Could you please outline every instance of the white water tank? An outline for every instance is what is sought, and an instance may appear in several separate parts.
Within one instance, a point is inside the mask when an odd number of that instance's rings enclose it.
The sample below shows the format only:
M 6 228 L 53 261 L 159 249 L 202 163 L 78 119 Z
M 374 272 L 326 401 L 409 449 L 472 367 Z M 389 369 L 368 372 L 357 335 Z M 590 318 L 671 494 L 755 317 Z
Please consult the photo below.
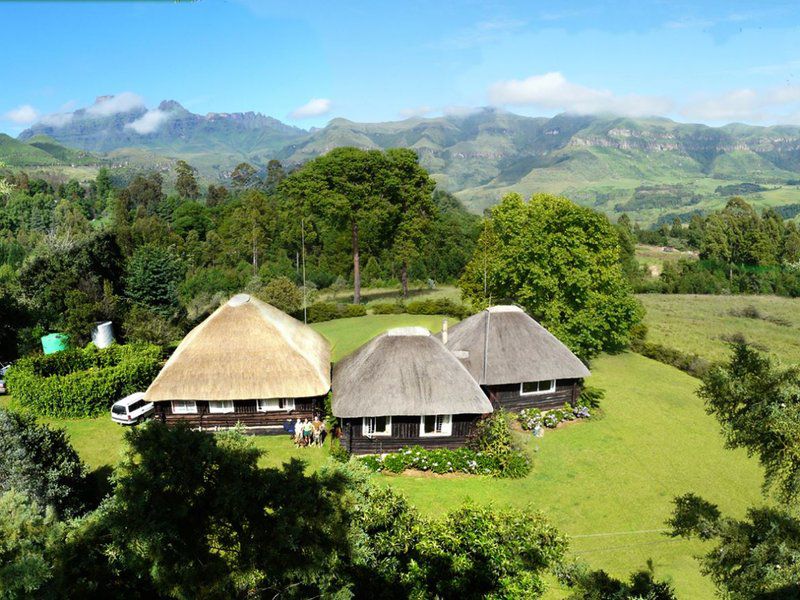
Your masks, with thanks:
M 113 326 L 111 321 L 101 322 L 96 324 L 91 333 L 92 341 L 97 348 L 105 348 L 111 345 L 115 340 L 113 330 Z

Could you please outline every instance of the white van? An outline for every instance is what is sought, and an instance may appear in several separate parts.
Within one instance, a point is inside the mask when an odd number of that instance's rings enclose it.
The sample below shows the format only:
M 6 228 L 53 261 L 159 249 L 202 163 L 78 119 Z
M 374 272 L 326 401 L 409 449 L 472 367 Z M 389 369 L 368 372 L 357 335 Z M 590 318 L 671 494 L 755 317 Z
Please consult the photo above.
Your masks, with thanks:
M 125 425 L 130 425 L 135 424 L 143 420 L 152 414 L 154 410 L 154 404 L 144 401 L 144 392 L 137 392 L 126 397 L 114 403 L 111 408 L 111 417 L 114 422 Z

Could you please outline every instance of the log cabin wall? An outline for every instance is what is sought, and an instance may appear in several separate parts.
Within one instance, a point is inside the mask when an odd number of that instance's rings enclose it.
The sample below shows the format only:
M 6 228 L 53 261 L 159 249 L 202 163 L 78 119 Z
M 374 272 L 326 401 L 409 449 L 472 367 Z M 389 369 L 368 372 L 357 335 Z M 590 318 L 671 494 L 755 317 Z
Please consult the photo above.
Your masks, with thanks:
M 428 449 L 439 448 L 456 448 L 465 446 L 477 420 L 481 415 L 470 414 L 452 415 L 452 435 L 446 436 L 420 436 L 420 416 L 392 416 L 391 436 L 381 436 L 367 437 L 362 434 L 362 418 L 352 418 L 342 419 L 342 434 L 341 443 L 347 451 L 356 454 L 381 454 L 398 450 L 403 447 L 417 445 Z
M 517 412 L 527 408 L 538 408 L 544 410 L 561 407 L 567 403 L 573 405 L 577 402 L 580 392 L 579 379 L 574 379 L 556 380 L 556 390 L 550 393 L 521 395 L 521 383 L 492 386 L 482 386 L 487 395 L 495 408 L 503 408 L 513 412 Z
M 323 397 L 295 399 L 295 410 L 288 410 L 261 412 L 257 410 L 257 400 L 234 401 L 234 413 L 210 413 L 208 401 L 196 401 L 197 413 L 177 414 L 172 412 L 172 403 L 167 401 L 155 402 L 155 417 L 168 424 L 186 423 L 193 427 L 209 430 L 231 428 L 239 424 L 245 427 L 245 432 L 252 434 L 284 434 L 284 423 L 288 420 L 295 421 L 299 419 L 312 419 L 316 415 L 320 415 L 323 404 Z

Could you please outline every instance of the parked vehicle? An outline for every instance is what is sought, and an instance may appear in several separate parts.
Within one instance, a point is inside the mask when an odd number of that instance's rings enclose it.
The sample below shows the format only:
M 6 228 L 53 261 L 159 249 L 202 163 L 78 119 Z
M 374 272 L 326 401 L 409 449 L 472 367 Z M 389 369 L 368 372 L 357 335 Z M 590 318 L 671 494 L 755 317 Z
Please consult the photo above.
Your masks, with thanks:
M 114 422 L 124 425 L 132 425 L 141 422 L 150 416 L 154 410 L 153 404 L 144 400 L 144 392 L 136 392 L 114 403 L 111 408 L 111 417 Z

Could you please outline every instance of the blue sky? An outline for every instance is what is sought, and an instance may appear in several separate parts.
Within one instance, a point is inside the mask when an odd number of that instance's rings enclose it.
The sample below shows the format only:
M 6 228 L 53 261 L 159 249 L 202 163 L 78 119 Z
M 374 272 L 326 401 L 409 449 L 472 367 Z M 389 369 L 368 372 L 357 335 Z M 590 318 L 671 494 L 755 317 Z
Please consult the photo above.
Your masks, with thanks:
M 659 113 L 679 120 L 715 124 L 738 121 L 762 124 L 800 123 L 800 13 L 791 2 L 582 2 L 418 1 L 324 2 L 233 0 L 202 0 L 198 2 L 48 2 L 0 3 L 0 59 L 4 64 L 0 81 L 0 130 L 14 135 L 36 120 L 90 105 L 98 95 L 121 94 L 125 102 L 155 107 L 162 99 L 175 99 L 195 113 L 255 110 L 305 128 L 321 126 L 336 115 L 361 121 L 395 120 L 414 115 L 428 116 L 492 105 L 522 114 L 550 115 L 565 111 L 581 113 L 610 112 L 635 116 Z

